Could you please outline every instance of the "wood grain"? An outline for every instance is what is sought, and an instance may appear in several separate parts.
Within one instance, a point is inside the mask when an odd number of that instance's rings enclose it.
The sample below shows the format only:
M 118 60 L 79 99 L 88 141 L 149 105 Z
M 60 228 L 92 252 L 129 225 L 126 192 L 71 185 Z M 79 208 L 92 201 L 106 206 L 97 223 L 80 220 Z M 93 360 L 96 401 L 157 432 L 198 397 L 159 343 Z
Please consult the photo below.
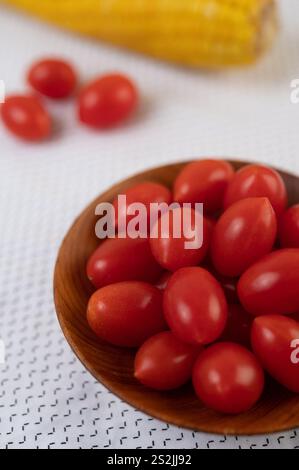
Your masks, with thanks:
M 60 324 L 66 338 L 77 356 L 94 377 L 116 395 L 133 406 L 165 422 L 195 430 L 223 434 L 254 435 L 286 430 L 299 426 L 299 397 L 286 391 L 270 380 L 263 398 L 251 411 L 238 416 L 229 416 L 221 415 L 205 408 L 196 397 L 190 384 L 174 392 L 161 393 L 147 389 L 138 383 L 133 376 L 134 351 L 111 346 L 99 340 L 90 329 L 86 320 L 86 307 L 93 289 L 85 275 L 85 268 L 88 257 L 100 242 L 96 237 L 94 231 L 97 218 L 94 214 L 96 205 L 101 202 L 112 201 L 115 196 L 134 184 L 144 181 L 156 181 L 171 187 L 175 177 L 187 162 L 152 169 L 132 177 L 114 186 L 91 203 L 76 220 L 66 236 L 60 249 L 56 265 L 54 279 L 54 294 L 57 313 Z M 288 189 L 290 203 L 299 202 L 299 177 L 281 172 Z M 232 162 L 235 168 L 240 168 L 246 162 Z

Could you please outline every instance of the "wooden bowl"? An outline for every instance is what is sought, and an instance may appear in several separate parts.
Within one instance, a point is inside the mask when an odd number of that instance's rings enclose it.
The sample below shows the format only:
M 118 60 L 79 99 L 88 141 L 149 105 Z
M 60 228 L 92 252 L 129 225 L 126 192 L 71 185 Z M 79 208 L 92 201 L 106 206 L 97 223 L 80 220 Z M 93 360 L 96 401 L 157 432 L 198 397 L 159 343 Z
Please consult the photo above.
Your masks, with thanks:
M 143 172 L 119 183 L 93 201 L 76 220 L 66 236 L 59 251 L 54 278 L 54 292 L 56 308 L 61 327 L 67 340 L 77 356 L 94 377 L 122 400 L 154 417 L 169 423 L 195 430 L 223 434 L 249 435 L 281 431 L 299 426 L 299 396 L 290 393 L 271 381 L 261 401 L 249 412 L 236 416 L 221 415 L 204 407 L 196 397 L 190 384 L 173 392 L 162 393 L 145 388 L 134 379 L 133 372 L 134 351 L 115 347 L 99 340 L 88 326 L 86 318 L 86 309 L 89 298 L 94 289 L 90 284 L 85 273 L 86 262 L 99 243 L 94 231 L 97 218 L 94 213 L 96 205 L 101 202 L 112 201 L 115 196 L 134 184 L 144 181 L 155 181 L 171 187 L 176 176 L 187 162 L 164 166 Z M 290 203 L 299 202 L 299 177 L 280 172 L 288 188 Z M 232 162 L 233 166 L 237 169 L 247 163 Z

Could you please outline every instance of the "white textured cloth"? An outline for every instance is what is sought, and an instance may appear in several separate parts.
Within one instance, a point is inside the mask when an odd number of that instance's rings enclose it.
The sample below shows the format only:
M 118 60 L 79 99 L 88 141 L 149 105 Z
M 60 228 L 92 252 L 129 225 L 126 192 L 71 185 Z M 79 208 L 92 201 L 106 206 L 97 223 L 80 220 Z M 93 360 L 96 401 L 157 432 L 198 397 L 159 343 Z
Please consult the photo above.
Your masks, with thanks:
M 283 0 L 282 5 L 283 29 L 273 52 L 255 67 L 239 70 L 213 73 L 188 70 L 157 62 L 65 33 L 5 9 L 0 10 L 0 79 L 5 81 L 8 92 L 23 91 L 25 69 L 38 57 L 48 55 L 63 55 L 75 63 L 83 81 L 107 71 L 122 71 L 129 74 L 138 82 L 142 96 L 142 105 L 138 116 L 124 127 L 110 132 L 92 132 L 78 125 L 75 116 L 74 102 L 49 105 L 57 123 L 56 134 L 52 141 L 41 145 L 27 145 L 9 136 L 1 125 L 0 136 L 0 336 L 6 347 L 6 363 L 0 366 L 0 448 L 48 448 L 194 448 L 292 448 L 299 447 L 299 430 L 275 435 L 255 437 L 221 437 L 180 429 L 155 420 L 123 403 L 90 376 L 72 353 L 59 328 L 54 309 L 52 295 L 52 279 L 54 263 L 61 240 L 75 217 L 91 199 L 117 181 L 135 172 L 164 163 L 205 155 L 224 156 L 265 162 L 299 173 L 299 105 L 290 104 L 290 81 L 299 77 L 299 5 L 297 0 Z

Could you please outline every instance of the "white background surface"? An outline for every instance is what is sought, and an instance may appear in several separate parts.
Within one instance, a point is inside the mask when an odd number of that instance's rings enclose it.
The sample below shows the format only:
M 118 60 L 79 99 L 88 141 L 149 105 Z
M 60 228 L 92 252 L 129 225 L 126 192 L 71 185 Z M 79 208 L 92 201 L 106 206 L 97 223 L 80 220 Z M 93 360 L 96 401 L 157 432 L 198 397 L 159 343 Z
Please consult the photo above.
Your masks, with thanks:
M 52 297 L 52 272 L 59 244 L 73 219 L 91 199 L 115 182 L 133 173 L 159 164 L 203 155 L 224 156 L 267 162 L 299 174 L 299 106 L 290 103 L 290 81 L 299 77 L 299 6 L 297 0 L 282 0 L 283 29 L 275 48 L 258 66 L 249 69 L 215 73 L 192 71 L 160 63 L 67 34 L 25 17 L 0 8 L 0 79 L 5 80 L 8 92 L 24 91 L 24 71 L 33 60 L 47 54 L 65 56 L 76 64 L 83 81 L 107 71 L 125 71 L 138 82 L 142 96 L 142 105 L 138 116 L 124 127 L 113 132 L 93 133 L 79 126 L 75 120 L 74 103 L 49 105 L 56 120 L 57 131 L 53 141 L 40 145 L 27 145 L 12 138 L 0 127 L 0 336 L 6 343 L 6 365 L 0 365 L 0 448 L 27 447 L 51 448 L 64 447 L 133 448 L 137 447 L 174 448 L 211 447 L 238 448 L 259 447 L 295 448 L 299 446 L 299 430 L 278 435 L 249 438 L 220 437 L 183 430 L 154 420 L 130 407 L 109 393 L 86 372 L 71 352 L 60 331 L 55 315 Z

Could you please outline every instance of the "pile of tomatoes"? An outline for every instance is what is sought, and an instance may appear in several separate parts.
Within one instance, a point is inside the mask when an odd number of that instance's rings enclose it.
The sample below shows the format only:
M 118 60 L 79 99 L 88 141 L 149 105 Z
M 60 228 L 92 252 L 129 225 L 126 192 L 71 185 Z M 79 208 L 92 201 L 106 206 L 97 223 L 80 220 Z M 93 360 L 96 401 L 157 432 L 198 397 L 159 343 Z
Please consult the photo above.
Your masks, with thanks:
M 73 66 L 64 60 L 53 58 L 40 60 L 32 65 L 27 74 L 27 82 L 35 94 L 29 93 L 18 95 L 11 95 L 6 98 L 0 109 L 2 120 L 9 131 L 19 138 L 31 142 L 44 140 L 50 137 L 53 129 L 52 117 L 41 99 L 42 96 L 54 100 L 63 100 L 75 95 L 78 85 L 78 76 Z M 107 129 L 118 125 L 128 118 L 136 108 L 138 100 L 138 91 L 133 82 L 127 77 L 121 74 L 108 74 L 99 77 L 81 88 L 77 96 L 77 111 L 80 122 L 94 129 Z
M 87 266 L 87 276 L 97 290 L 90 299 L 87 311 L 88 323 L 98 337 L 116 346 L 138 348 L 135 361 L 135 378 L 148 387 L 162 391 L 176 389 L 192 379 L 195 392 L 205 405 L 219 412 L 231 414 L 243 413 L 253 407 L 263 394 L 265 383 L 265 371 L 283 386 L 295 393 L 299 393 L 299 205 L 288 208 L 286 187 L 280 175 L 273 169 L 260 165 L 247 165 L 236 172 L 227 161 L 201 160 L 186 165 L 177 177 L 171 190 L 158 183 L 145 182 L 131 188 L 126 193 L 129 203 L 140 202 L 148 207 L 150 203 L 177 201 L 180 205 L 176 210 L 180 211 L 184 202 L 204 204 L 203 227 L 203 244 L 199 249 L 186 249 L 184 235 L 180 238 L 158 236 L 133 239 L 119 238 L 105 240 L 90 257 Z

